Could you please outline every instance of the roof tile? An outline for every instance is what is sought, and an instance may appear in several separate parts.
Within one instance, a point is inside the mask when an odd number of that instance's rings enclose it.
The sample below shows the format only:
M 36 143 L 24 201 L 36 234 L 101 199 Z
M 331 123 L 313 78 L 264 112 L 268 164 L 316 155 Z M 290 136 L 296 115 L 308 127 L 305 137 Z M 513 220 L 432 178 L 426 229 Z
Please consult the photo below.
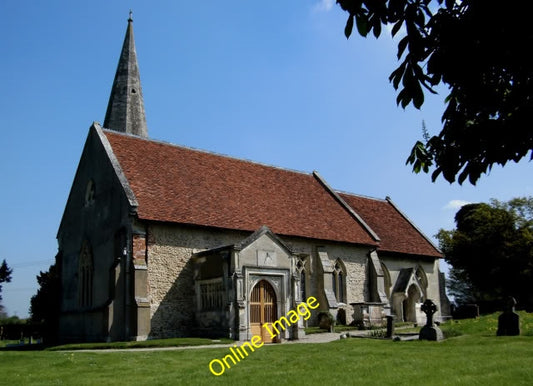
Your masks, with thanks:
M 138 201 L 137 213 L 140 219 L 188 224 L 249 231 L 254 231 L 266 224 L 275 234 L 371 245 L 377 245 L 369 233 L 343 208 L 312 174 L 301 173 L 169 144 L 106 130 L 104 131 Z
M 383 200 L 359 196 L 346 193 L 340 193 L 340 195 L 362 218 L 378 235 L 381 240 L 379 247 L 381 251 L 438 257 L 442 257 L 442 255 L 409 220 L 400 213 L 392 203 L 387 200 Z

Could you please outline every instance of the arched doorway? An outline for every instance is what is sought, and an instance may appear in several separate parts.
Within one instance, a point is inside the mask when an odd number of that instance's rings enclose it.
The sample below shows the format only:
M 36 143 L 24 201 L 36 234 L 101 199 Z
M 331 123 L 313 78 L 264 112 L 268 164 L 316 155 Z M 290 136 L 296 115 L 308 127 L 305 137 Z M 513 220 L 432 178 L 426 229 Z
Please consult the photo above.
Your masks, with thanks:
M 263 323 L 273 323 L 277 318 L 277 309 L 275 292 L 271 284 L 265 280 L 261 280 L 256 284 L 252 290 L 250 300 L 250 324 L 252 336 L 256 335 L 261 337 L 262 341 L 266 343 L 269 343 L 273 341 L 266 329 L 262 328 Z
M 413 283 L 409 288 L 407 292 L 407 298 L 403 302 L 403 311 L 404 321 L 409 322 L 417 322 L 416 304 L 420 301 L 421 295 L 419 289 Z

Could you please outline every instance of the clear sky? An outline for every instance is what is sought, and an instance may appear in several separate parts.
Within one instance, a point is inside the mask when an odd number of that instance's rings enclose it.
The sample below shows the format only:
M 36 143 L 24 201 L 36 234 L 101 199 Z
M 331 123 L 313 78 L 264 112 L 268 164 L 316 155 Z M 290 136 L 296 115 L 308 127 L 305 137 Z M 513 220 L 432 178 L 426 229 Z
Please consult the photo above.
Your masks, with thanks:
M 480 202 L 495 198 L 502 200 L 533 194 L 533 165 L 528 161 L 495 168 L 475 186 L 450 184 L 441 179 L 433 184 L 428 175 L 414 175 L 405 161 L 414 142 L 422 137 L 422 121 L 432 135 L 439 132 L 446 91 L 428 98 L 420 111 L 409 106 L 405 111 L 395 105 L 395 93 L 387 78 L 395 68 L 396 45 L 389 37 L 364 39 L 355 35 L 347 41 L 342 33 L 347 15 L 331 0 L 216 1 L 140 0 L 47 1 L 1 0 L 0 5 L 0 109 L 2 137 L 0 144 L 0 212 L 2 216 L 0 236 L 0 259 L 6 259 L 14 271 L 12 283 L 4 284 L 3 303 L 11 316 L 27 317 L 30 298 L 37 290 L 36 275 L 51 264 L 57 251 L 56 234 L 89 127 L 94 120 L 102 123 L 127 24 L 129 8 L 133 8 L 134 30 L 150 138 L 306 172 L 318 171 L 331 186 L 339 190 L 381 198 L 388 196 L 430 237 L 441 228 L 451 229 L 458 202 Z

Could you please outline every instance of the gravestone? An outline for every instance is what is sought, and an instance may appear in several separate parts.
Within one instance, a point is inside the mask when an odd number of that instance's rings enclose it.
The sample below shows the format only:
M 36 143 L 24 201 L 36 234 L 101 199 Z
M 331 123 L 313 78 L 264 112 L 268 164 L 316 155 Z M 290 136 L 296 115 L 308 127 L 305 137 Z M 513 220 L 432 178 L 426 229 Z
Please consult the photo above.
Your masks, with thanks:
M 443 334 L 439 327 L 435 325 L 433 321 L 433 317 L 434 313 L 438 310 L 436 304 L 432 300 L 428 299 L 422 304 L 421 309 L 426 315 L 427 319 L 426 324 L 420 331 L 419 336 L 419 340 L 439 341 L 443 339 Z
M 507 300 L 504 311 L 498 318 L 498 325 L 497 336 L 513 336 L 520 335 L 520 330 L 519 315 L 515 311 L 516 300 L 512 297 L 509 297 Z
M 393 315 L 389 315 L 387 316 L 386 317 L 387 323 L 386 338 L 392 338 L 392 337 L 394 334 L 394 317 Z

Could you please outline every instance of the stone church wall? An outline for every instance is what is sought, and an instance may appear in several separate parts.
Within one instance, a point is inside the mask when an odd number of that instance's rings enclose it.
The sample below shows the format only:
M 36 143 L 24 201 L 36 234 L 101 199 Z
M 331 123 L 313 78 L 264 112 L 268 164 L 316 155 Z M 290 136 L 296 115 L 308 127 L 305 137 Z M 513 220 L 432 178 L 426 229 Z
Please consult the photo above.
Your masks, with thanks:
M 151 224 L 148 229 L 148 278 L 151 314 L 151 325 L 150 338 L 160 338 L 174 336 L 190 336 L 194 329 L 194 315 L 196 308 L 194 290 L 193 270 L 191 257 L 194 253 L 204 250 L 237 243 L 249 236 L 250 232 L 242 232 L 161 224 Z M 364 301 L 367 290 L 366 268 L 368 248 L 334 243 L 324 245 L 332 262 L 340 258 L 345 266 L 347 276 L 346 285 L 346 303 Z M 323 275 L 317 261 L 317 241 L 284 237 L 283 240 L 297 255 L 306 257 L 307 282 L 306 287 L 307 296 L 321 297 Z M 312 325 L 316 324 L 316 312 L 307 324 Z M 348 324 L 353 318 L 353 313 L 348 309 L 347 316 Z M 324 300 L 319 309 L 327 309 Z
M 345 245 L 338 243 L 326 243 L 318 241 L 306 241 L 299 239 L 287 239 L 287 243 L 294 253 L 307 256 L 310 260 L 307 266 L 308 271 L 307 278 L 307 296 L 314 296 L 319 300 L 320 306 L 318 310 L 328 310 L 323 292 L 324 280 L 332 281 L 331 277 L 324 277 L 319 261 L 317 249 L 318 246 L 322 247 L 327 253 L 329 260 L 334 264 L 337 259 L 340 259 L 346 270 L 346 306 L 342 306 L 346 311 L 346 323 L 349 324 L 353 319 L 353 312 L 352 308 L 349 304 L 355 302 L 363 302 L 368 298 L 367 263 L 369 248 L 367 247 L 352 245 Z M 313 316 L 308 322 L 309 325 L 317 325 L 316 314 L 319 312 L 314 312 Z
M 204 228 L 157 224 L 149 226 L 148 235 L 148 274 L 151 315 L 151 325 L 150 338 L 159 338 L 181 336 L 191 336 L 193 329 L 195 311 L 193 269 L 191 259 L 192 254 L 204 250 L 236 243 L 247 237 L 249 233 L 208 229 Z

